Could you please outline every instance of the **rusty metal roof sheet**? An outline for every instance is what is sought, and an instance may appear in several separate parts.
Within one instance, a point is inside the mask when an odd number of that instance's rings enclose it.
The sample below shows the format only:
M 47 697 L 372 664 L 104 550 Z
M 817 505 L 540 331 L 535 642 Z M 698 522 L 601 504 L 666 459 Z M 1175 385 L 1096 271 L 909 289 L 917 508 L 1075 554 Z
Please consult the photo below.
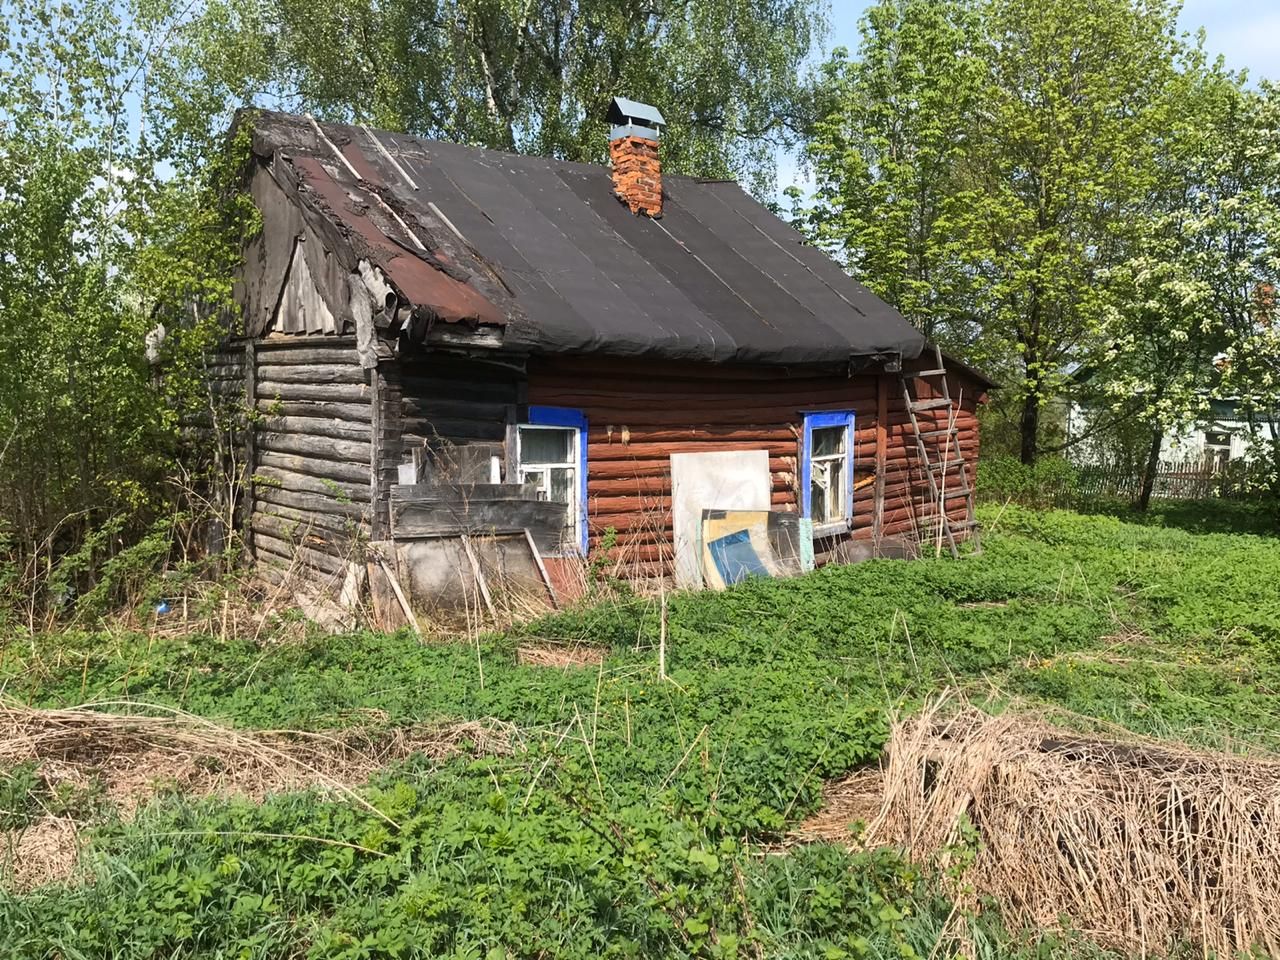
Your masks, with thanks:
M 430 312 L 433 318 L 446 322 L 463 322 L 505 325 L 507 316 L 480 293 L 444 271 L 440 251 L 419 250 L 414 238 L 419 236 L 390 209 L 385 207 L 373 193 L 358 183 L 340 182 L 316 157 L 299 156 L 289 159 L 301 174 L 301 181 L 322 202 L 325 209 L 347 231 L 350 238 L 358 244 L 358 254 L 381 267 L 388 279 L 409 302 Z M 343 152 L 354 152 L 349 144 Z

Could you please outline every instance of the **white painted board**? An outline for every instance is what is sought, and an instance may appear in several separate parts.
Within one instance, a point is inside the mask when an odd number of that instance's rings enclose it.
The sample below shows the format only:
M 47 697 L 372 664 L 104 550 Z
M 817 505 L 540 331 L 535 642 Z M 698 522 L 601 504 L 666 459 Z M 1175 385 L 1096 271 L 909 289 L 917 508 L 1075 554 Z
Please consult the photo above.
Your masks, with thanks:
M 744 510 L 769 510 L 771 488 L 768 454 L 766 449 L 699 453 L 675 453 L 671 454 L 672 496 L 676 580 L 680 586 L 697 588 L 702 584 L 699 542 L 703 509 Z

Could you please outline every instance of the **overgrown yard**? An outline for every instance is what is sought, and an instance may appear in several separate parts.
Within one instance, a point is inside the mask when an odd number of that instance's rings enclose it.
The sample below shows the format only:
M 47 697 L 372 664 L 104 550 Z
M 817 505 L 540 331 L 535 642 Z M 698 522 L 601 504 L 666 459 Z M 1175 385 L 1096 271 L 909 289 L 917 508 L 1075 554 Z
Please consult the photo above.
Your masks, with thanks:
M 893 720 L 948 687 L 990 710 L 1047 708 L 1057 723 L 1098 733 L 1119 729 L 1245 755 L 1280 751 L 1280 544 L 1270 535 L 1214 533 L 1010 507 L 985 510 L 985 553 L 959 561 L 881 562 L 823 570 L 795 581 L 750 583 L 722 594 L 672 595 L 667 608 L 667 680 L 657 674 L 658 607 L 651 599 L 614 599 L 476 642 L 419 645 L 411 636 L 353 635 L 277 643 L 105 633 L 10 639 L 1 648 L 0 677 L 10 709 L 0 787 L 0 821 L 11 851 L 55 817 L 82 824 L 79 861 L 42 886 L 10 876 L 0 899 L 0 954 L 28 957 L 261 957 L 930 956 L 1095 956 L 1103 951 L 1069 929 L 1019 932 L 966 889 L 962 868 L 977 841 L 962 838 L 943 863 L 912 864 L 890 848 L 804 842 L 795 827 L 821 807 L 824 784 L 879 759 Z M 181 740 L 183 761 L 144 791 L 157 796 L 134 810 L 120 799 L 121 768 Z M 77 713 L 50 715 L 24 709 L 84 705 L 169 719 L 142 732 Z M 549 645 L 606 647 L 602 664 L 547 665 Z M 94 723 L 97 758 L 67 730 Z M 343 766 L 348 753 L 383 764 L 375 770 Z

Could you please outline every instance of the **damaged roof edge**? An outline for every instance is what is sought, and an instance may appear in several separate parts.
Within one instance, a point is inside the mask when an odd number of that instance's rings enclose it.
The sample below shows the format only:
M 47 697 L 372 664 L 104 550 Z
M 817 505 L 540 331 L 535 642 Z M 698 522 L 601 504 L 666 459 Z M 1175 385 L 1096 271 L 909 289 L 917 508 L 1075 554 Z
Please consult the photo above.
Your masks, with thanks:
M 686 177 L 670 176 L 670 214 L 659 231 L 648 219 L 619 213 L 608 168 L 488 150 L 270 111 L 237 110 L 229 136 L 236 137 L 251 122 L 253 152 L 303 214 L 337 265 L 354 272 L 362 259 L 378 268 L 401 301 L 389 310 L 392 320 L 379 325 L 385 336 L 408 324 L 411 337 L 454 326 L 450 339 L 475 338 L 512 355 L 586 354 L 724 363 L 787 365 L 845 361 L 852 354 L 893 351 L 910 360 L 920 353 L 926 339 L 895 310 L 854 280 L 823 252 L 804 248 L 790 229 L 742 190 L 714 190 Z M 965 365 L 964 371 L 988 387 L 995 382 Z

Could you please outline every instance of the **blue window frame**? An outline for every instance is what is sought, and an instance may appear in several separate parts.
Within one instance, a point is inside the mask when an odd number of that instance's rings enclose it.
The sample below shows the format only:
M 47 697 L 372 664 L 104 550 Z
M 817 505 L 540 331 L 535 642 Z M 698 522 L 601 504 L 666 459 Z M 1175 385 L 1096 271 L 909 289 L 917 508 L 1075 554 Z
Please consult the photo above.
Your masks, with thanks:
M 803 449 L 801 461 L 801 485 L 802 515 L 812 519 L 816 528 L 834 524 L 848 525 L 852 518 L 853 496 L 853 473 L 854 415 L 852 410 L 804 413 Z
M 527 420 L 516 428 L 516 476 L 520 482 L 535 483 L 543 499 L 564 501 L 567 507 L 565 540 L 585 555 L 588 545 L 587 514 L 587 419 L 579 409 L 545 406 L 529 406 Z

